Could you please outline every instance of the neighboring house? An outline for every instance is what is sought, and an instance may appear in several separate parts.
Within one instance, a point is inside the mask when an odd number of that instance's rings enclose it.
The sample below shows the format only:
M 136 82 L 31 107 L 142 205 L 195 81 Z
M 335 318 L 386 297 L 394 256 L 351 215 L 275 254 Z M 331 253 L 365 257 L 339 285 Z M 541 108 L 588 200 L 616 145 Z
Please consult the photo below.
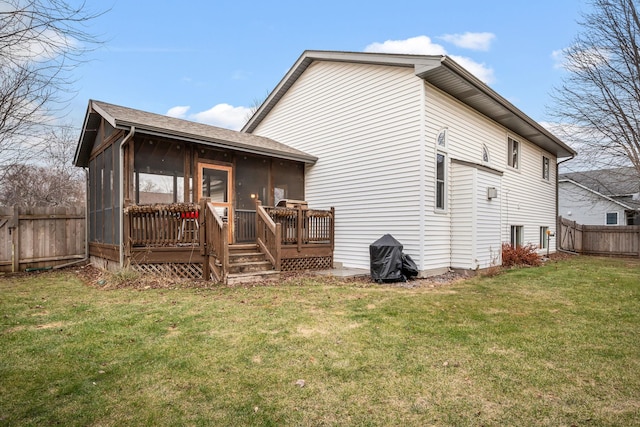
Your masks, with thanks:
M 640 225 L 640 179 L 634 167 L 624 167 L 562 174 L 559 178 L 559 215 L 583 225 Z
M 116 268 L 129 265 L 139 270 L 185 275 L 195 278 L 212 276 L 226 282 L 229 276 L 263 272 L 270 269 L 287 270 L 310 268 L 330 268 L 332 264 L 333 210 L 309 210 L 305 204 L 291 203 L 295 208 L 268 209 L 256 203 L 274 206 L 283 198 L 305 200 L 304 166 L 315 162 L 317 158 L 268 138 L 224 129 L 92 100 L 89 104 L 73 164 L 87 169 L 88 249 L 92 261 L 100 266 Z M 210 203 L 200 203 L 205 197 Z
M 416 261 L 422 275 L 437 274 L 452 268 L 477 269 L 501 263 L 501 243 L 532 244 L 547 252 L 547 231 L 555 231 L 556 218 L 557 160 L 576 155 L 571 148 L 448 57 L 344 52 L 305 51 L 244 127 L 243 132 L 267 137 L 314 156 L 318 161 L 305 163 L 305 198 L 310 204 L 335 207 L 336 217 L 334 261 L 345 266 L 369 268 L 369 245 L 384 234 L 391 234 L 404 245 L 404 251 Z M 553 237 L 549 242 L 551 252 L 556 251 Z

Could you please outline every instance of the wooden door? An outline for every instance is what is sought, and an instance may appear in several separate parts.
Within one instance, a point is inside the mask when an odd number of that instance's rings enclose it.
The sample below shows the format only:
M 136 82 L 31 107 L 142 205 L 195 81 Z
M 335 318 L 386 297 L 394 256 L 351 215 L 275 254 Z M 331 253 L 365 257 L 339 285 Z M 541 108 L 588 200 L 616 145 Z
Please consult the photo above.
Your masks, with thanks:
M 221 218 L 228 223 L 229 237 L 229 242 L 232 243 L 234 234 L 233 229 L 234 222 L 233 213 L 233 170 L 231 166 L 227 166 L 208 163 L 198 163 L 198 201 L 202 198 L 209 198 L 212 204 Z

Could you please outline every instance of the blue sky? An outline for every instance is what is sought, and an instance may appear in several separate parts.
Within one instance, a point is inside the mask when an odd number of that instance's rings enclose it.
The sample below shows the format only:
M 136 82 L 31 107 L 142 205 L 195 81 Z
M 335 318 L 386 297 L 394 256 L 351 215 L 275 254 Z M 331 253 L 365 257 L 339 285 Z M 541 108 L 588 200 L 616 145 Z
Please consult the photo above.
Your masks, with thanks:
M 89 30 L 105 40 L 75 72 L 78 93 L 72 103 L 70 119 L 80 127 L 90 98 L 157 113 L 170 115 L 235 129 L 241 126 L 249 108 L 266 97 L 304 50 L 379 51 L 433 54 L 446 53 L 483 79 L 495 90 L 537 121 L 550 121 L 545 106 L 551 103 L 549 95 L 553 87 L 560 84 L 564 71 L 558 65 L 557 53 L 570 44 L 577 32 L 581 12 L 588 11 L 588 4 L 583 0 L 544 0 L 530 1 L 478 0 L 421 1 L 403 0 L 377 2 L 324 0 L 316 2 L 286 1 L 220 1 L 114 0 L 110 11 L 91 23 Z

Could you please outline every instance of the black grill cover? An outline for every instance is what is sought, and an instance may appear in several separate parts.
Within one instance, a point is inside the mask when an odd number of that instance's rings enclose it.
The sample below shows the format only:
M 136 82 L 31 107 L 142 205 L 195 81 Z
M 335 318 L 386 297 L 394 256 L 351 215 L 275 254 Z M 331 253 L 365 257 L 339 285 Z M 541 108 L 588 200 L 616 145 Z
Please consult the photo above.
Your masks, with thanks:
M 371 279 L 377 282 L 390 282 L 405 281 L 406 279 L 402 272 L 402 255 L 403 245 L 390 235 L 386 234 L 370 245 L 370 271 Z
M 412 278 L 418 275 L 419 271 L 417 265 L 409 255 L 402 253 L 402 274 L 408 278 Z

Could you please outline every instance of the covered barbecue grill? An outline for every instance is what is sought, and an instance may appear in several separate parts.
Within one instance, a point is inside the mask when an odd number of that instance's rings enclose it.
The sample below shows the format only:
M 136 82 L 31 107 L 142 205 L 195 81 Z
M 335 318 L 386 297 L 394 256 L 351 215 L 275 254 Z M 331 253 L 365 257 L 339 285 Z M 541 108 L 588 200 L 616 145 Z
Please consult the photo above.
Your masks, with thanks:
M 370 273 L 372 281 L 381 282 L 391 282 L 406 281 L 408 277 L 412 277 L 418 275 L 418 270 L 416 265 L 408 255 L 403 254 L 403 245 L 388 233 L 384 235 L 369 246 L 370 256 Z

